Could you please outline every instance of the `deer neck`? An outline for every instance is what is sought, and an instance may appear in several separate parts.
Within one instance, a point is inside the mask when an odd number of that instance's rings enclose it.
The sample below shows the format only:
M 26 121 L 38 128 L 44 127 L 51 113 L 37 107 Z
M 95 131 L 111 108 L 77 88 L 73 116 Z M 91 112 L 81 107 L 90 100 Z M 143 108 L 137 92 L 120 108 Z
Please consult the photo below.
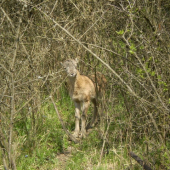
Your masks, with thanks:
M 74 86 L 75 83 L 80 75 L 79 71 L 77 69 L 77 73 L 75 77 L 69 77 L 70 85 L 73 86 Z

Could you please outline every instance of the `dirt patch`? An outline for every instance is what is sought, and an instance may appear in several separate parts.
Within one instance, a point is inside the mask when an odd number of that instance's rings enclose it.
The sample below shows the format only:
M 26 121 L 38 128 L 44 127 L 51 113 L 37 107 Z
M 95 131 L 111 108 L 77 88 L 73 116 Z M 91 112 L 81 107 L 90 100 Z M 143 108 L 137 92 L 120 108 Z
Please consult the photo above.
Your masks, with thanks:
M 64 151 L 64 152 L 57 155 L 58 162 L 58 166 L 53 170 L 64 170 L 66 168 L 67 164 L 67 162 L 71 156 L 74 151 L 75 153 L 75 149 L 72 147 L 68 147 L 67 150 Z
M 59 154 L 58 156 L 57 154 L 58 163 L 58 167 L 55 169 L 53 170 L 61 170 L 65 169 L 65 168 L 67 161 L 68 160 L 70 155 L 69 154 L 65 155 L 67 154 Z

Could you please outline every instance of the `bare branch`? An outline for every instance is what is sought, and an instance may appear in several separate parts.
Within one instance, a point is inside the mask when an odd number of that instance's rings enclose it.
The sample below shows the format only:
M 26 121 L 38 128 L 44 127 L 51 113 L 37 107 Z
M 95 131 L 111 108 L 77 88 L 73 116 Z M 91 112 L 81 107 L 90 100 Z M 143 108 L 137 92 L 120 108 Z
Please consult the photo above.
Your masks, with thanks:
M 132 152 L 130 152 L 129 155 L 139 163 L 144 169 L 145 170 L 152 170 L 142 159 Z
M 8 20 L 10 24 L 12 27 L 13 30 L 15 28 L 11 20 L 8 15 L 1 6 L 0 8 Z

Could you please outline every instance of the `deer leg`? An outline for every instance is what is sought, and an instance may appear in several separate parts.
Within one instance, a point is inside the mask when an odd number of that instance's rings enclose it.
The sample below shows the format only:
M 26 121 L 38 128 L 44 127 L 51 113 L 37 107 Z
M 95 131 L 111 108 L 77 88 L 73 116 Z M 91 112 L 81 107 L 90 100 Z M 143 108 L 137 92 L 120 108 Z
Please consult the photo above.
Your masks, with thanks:
M 80 114 L 81 104 L 77 102 L 74 102 L 75 106 L 75 127 L 74 134 L 73 132 L 74 137 L 78 137 L 79 135 L 80 127 L 79 126 L 80 118 Z
M 90 101 L 86 101 L 88 102 L 83 102 L 82 109 L 81 124 L 81 133 L 80 137 L 83 138 L 87 137 L 86 136 L 86 123 L 87 113 L 90 103 Z
M 93 127 L 95 125 L 99 118 L 98 109 L 98 107 L 96 99 L 94 98 L 92 101 L 94 105 L 94 111 L 93 118 L 91 123 L 91 127 Z

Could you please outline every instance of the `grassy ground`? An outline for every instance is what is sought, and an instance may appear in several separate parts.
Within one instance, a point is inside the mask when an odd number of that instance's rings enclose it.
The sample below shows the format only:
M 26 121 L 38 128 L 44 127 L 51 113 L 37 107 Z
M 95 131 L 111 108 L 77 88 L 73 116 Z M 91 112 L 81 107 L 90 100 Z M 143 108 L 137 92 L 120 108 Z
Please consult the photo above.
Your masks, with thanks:
M 104 153 L 100 159 L 103 145 L 103 140 L 101 136 L 101 129 L 99 125 L 93 129 L 87 137 L 87 138 L 82 140 L 79 144 L 75 144 L 68 139 L 61 126 L 57 116 L 54 109 L 52 105 L 47 103 L 40 109 L 43 115 L 39 117 L 40 121 L 36 123 L 40 125 L 39 126 L 36 132 L 39 136 L 28 138 L 25 143 L 17 160 L 17 164 L 18 170 L 39 169 L 59 170 L 66 169 L 70 170 L 81 169 L 79 170 L 86 169 L 124 169 L 132 164 L 129 158 L 127 151 L 126 143 L 117 142 L 114 145 L 114 140 L 108 151 L 105 145 L 104 149 Z M 58 108 L 67 127 L 71 132 L 74 128 L 74 107 L 69 97 L 65 99 L 64 98 L 65 102 L 61 101 L 57 103 Z M 117 127 L 114 124 L 110 126 L 110 130 L 116 130 Z M 34 145 L 31 140 L 37 141 Z M 137 169 L 140 169 L 139 165 Z M 113 140 L 115 138 L 112 136 Z
M 106 110 L 109 118 L 105 120 L 104 125 L 98 124 L 95 128 L 91 129 L 86 139 L 81 140 L 80 143 L 76 144 L 68 139 L 62 128 L 53 106 L 50 102 L 46 102 L 37 114 L 37 118 L 34 126 L 34 130 L 32 130 L 32 124 L 31 117 L 28 116 L 26 120 L 22 120 L 15 124 L 15 131 L 16 129 L 19 144 L 17 150 L 17 170 L 64 170 L 62 169 L 71 170 L 107 170 L 105 169 L 122 170 L 128 169 L 137 170 L 142 170 L 142 167 L 138 164 L 129 156 L 128 151 L 131 150 L 145 160 L 146 159 L 141 156 L 146 154 L 148 149 L 145 143 L 146 139 L 142 138 L 133 142 L 129 136 L 132 135 L 133 131 L 125 131 L 127 128 L 129 119 L 127 118 L 124 110 L 120 103 L 115 105 L 114 109 L 111 107 Z M 74 130 L 74 107 L 68 95 L 56 103 L 60 113 L 69 131 Z M 89 119 L 91 119 L 92 107 L 89 110 Z M 1 164 L 0 169 L 4 169 Z M 161 169 L 160 167 L 155 169 Z

